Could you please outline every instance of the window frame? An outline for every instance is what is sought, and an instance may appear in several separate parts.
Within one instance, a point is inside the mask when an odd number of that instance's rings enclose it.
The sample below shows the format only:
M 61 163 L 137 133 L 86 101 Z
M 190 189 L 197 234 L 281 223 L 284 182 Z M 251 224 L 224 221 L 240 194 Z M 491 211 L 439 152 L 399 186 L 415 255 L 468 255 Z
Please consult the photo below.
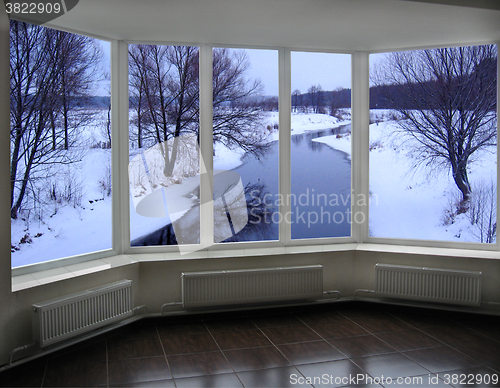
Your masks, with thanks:
M 453 249 L 459 249 L 481 251 L 500 251 L 500 240 L 497 238 L 495 243 L 466 242 L 435 240 L 380 237 L 370 236 L 368 232 L 364 242 L 368 244 L 376 244 L 382 246 L 399 246 Z M 497 45 L 497 138 L 496 157 L 497 169 L 496 180 L 497 187 L 500 180 L 500 170 L 499 165 L 500 161 L 500 157 L 499 153 L 500 149 L 498 138 L 500 126 L 498 120 L 500 110 L 498 102 L 500 99 L 500 61 L 498 57 L 498 49 L 500 46 L 500 42 L 479 42 L 456 44 L 438 44 L 430 46 L 413 48 L 402 48 L 395 50 L 379 50 L 369 51 L 367 55 L 374 54 L 382 54 L 394 52 L 399 52 L 446 48 L 486 45 Z M 363 172 L 365 180 L 369 181 L 369 167 Z M 497 207 L 499 210 L 500 198 L 500 193 L 497 188 Z M 496 221 L 498 226 L 500 219 L 500 214 L 497 209 Z M 368 146 L 365 153 L 369 154 Z M 368 218 L 369 216 L 369 208 L 368 210 Z
M 291 239 L 291 226 L 284 222 L 280 223 L 279 241 L 213 243 L 213 206 L 201 206 L 201 226 L 200 232 L 201 244 L 193 245 L 191 254 L 181 255 L 177 246 L 130 247 L 130 210 L 128 173 L 129 151 L 129 137 L 128 44 L 190 45 L 200 48 L 200 132 L 201 142 L 200 151 L 202 155 L 212 155 L 212 51 L 214 47 L 278 50 L 279 72 L 279 192 L 283 195 L 290 194 L 291 176 L 290 166 L 291 116 L 291 51 L 346 54 L 351 54 L 351 110 L 352 122 L 351 151 L 351 199 L 360 195 L 369 199 L 369 54 L 459 46 L 439 44 L 422 48 L 409 47 L 396 50 L 350 51 L 310 49 L 312 48 L 207 44 L 188 42 L 154 42 L 114 40 L 72 30 L 57 28 L 61 30 L 91 37 L 111 43 L 112 160 L 112 248 L 105 250 L 13 268 L 12 277 L 115 256 L 132 255 L 140 261 L 151 261 L 250 256 L 312 252 L 321 252 L 371 249 L 379 251 L 405 251 L 406 247 L 412 252 L 429 249 L 434 253 L 454 251 L 457 255 L 464 249 L 463 255 L 469 257 L 492 251 L 493 258 L 500 258 L 500 241 L 494 244 L 369 237 L 369 203 L 361 205 L 351 200 L 351 214 L 359 213 L 365 215 L 362 223 L 351 222 L 351 236 L 309 239 Z M 211 197 L 209 174 L 202 174 L 201 187 L 201 203 L 210 203 Z M 497 101 L 500 101 L 500 65 L 497 57 Z M 204 161 L 207 171 L 213 170 L 212 157 Z M 290 210 L 290 205 L 282 205 L 279 210 L 282 215 Z M 496 44 L 498 49 L 500 42 L 480 42 L 466 45 Z M 497 140 L 497 165 L 500 160 L 500 149 Z M 497 189 L 497 207 L 500 202 L 500 193 Z M 500 170 L 497 166 L 497 181 L 500 181 Z M 497 117 L 500 110 L 497 102 Z M 497 211 L 497 224 L 500 217 Z

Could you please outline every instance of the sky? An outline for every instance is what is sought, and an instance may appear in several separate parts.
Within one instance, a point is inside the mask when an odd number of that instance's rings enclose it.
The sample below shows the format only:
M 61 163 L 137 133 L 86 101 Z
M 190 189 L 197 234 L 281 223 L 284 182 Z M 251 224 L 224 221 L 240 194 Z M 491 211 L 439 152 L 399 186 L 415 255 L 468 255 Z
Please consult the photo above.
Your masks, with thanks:
M 291 52 L 291 62 L 292 92 L 297 89 L 302 93 L 306 93 L 309 88 L 313 85 L 321 85 L 323 90 L 334 90 L 338 88 L 351 88 L 351 57 L 347 54 L 317 53 L 304 52 Z M 250 79 L 260 79 L 264 86 L 264 95 L 278 95 L 279 87 L 278 62 L 278 50 L 245 49 L 251 65 L 247 74 Z
M 309 88 L 313 85 L 321 85 L 322 89 L 326 91 L 351 87 L 351 58 L 349 54 L 316 53 L 306 52 L 294 52 L 291 53 L 292 92 L 297 89 L 302 93 L 306 93 Z M 246 54 L 250 64 L 246 75 L 248 80 L 260 79 L 263 86 L 263 95 L 268 96 L 277 96 L 279 93 L 279 77 L 278 50 L 256 49 L 245 49 Z M 100 41 L 107 66 L 109 66 L 110 58 L 110 45 L 108 42 Z M 106 95 L 108 86 L 104 83 L 99 90 L 99 95 Z

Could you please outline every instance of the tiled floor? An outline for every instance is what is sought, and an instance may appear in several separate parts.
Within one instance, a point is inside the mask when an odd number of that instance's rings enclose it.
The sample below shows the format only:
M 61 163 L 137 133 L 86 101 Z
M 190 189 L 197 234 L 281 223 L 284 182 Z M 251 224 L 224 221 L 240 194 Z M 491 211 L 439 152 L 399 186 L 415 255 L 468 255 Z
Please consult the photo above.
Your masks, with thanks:
M 55 387 L 277 387 L 293 386 L 336 387 L 342 386 L 385 387 L 445 387 L 500 386 L 500 317 L 449 312 L 357 302 L 348 302 L 316 306 L 190 316 L 146 319 L 0 374 L 0 386 Z

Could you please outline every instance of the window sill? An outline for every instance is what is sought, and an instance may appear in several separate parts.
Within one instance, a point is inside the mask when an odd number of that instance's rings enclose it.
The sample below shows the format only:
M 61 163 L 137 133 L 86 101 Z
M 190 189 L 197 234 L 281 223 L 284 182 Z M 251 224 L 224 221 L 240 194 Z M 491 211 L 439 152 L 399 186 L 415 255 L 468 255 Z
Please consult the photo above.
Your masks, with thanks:
M 129 256 L 123 255 L 113 256 L 101 259 L 88 261 L 76 264 L 30 273 L 12 277 L 12 293 L 30 288 L 76 277 L 92 273 L 127 265 L 139 262 L 138 261 Z
M 242 257 L 273 255 L 350 251 L 392 253 L 399 254 L 418 255 L 480 259 L 500 259 L 500 251 L 494 251 L 414 246 L 367 243 L 358 244 L 354 243 L 281 247 L 265 248 L 231 249 L 225 250 L 192 252 L 191 254 L 180 256 L 178 252 L 158 253 L 143 253 L 113 256 L 31 273 L 12 277 L 12 292 L 15 292 L 72 278 L 123 266 L 144 262 L 173 261 L 194 259 Z

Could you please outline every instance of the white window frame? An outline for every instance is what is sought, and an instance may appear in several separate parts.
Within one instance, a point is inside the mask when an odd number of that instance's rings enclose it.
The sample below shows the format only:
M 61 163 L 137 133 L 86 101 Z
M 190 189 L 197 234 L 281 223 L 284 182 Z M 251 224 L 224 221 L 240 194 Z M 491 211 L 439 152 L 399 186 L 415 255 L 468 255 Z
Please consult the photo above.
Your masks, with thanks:
M 351 99 L 352 119 L 351 198 L 369 197 L 369 54 L 397 51 L 396 50 L 354 52 L 259 46 L 228 46 L 216 44 L 202 44 L 189 42 L 155 42 L 121 41 L 92 36 L 111 43 L 112 156 L 112 249 L 53 260 L 12 269 L 12 275 L 16 276 L 114 256 L 133 255 L 149 261 L 251 256 L 313 252 L 321 252 L 351 250 L 367 250 L 438 254 L 500 258 L 500 241 L 492 244 L 369 237 L 369 204 L 361 205 L 351 200 L 351 214 L 360 214 L 363 222 L 351 222 L 351 237 L 343 237 L 291 240 L 291 225 L 283 222 L 279 226 L 279 240 L 275 241 L 225 243 L 213 244 L 213 211 L 210 188 L 211 175 L 201 173 L 201 202 L 210 205 L 201 207 L 200 245 L 193 246 L 193 253 L 181 256 L 177 246 L 130 247 L 130 210 L 128 172 L 129 151 L 128 82 L 128 44 L 184 45 L 200 47 L 200 134 L 202 155 L 212 155 L 212 51 L 214 47 L 222 47 L 277 50 L 279 59 L 279 193 L 285 196 L 290 193 L 291 175 L 290 167 L 291 115 L 291 51 L 351 54 Z M 213 162 L 211 156 L 204 161 L 207 171 L 213 170 Z M 281 215 L 290 212 L 290 204 L 280 206 Z M 497 101 L 500 101 L 500 82 L 497 82 Z M 499 47 L 499 42 L 482 42 L 476 44 L 495 44 Z M 452 47 L 443 44 L 425 48 Z M 497 79 L 500 78 L 500 66 L 497 66 Z M 500 193 L 497 189 L 497 204 L 500 203 Z M 399 51 L 423 49 L 411 47 Z M 500 163 L 499 148 L 497 144 L 497 159 Z M 67 30 L 74 33 L 89 36 L 89 34 Z M 500 175 L 497 167 L 497 183 Z M 497 211 L 497 224 L 500 217 Z

